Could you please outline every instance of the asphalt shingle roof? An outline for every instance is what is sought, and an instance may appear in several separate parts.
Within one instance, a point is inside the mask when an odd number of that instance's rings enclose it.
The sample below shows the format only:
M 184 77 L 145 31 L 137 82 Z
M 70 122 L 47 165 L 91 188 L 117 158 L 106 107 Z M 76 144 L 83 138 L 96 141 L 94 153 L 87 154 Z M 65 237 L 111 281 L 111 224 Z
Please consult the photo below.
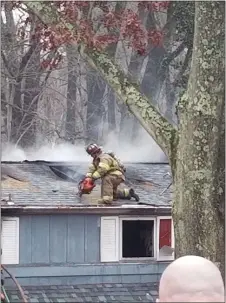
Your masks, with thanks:
M 68 285 L 58 286 L 37 286 L 33 287 L 29 286 L 23 288 L 26 296 L 29 302 L 37 303 L 46 302 L 62 302 L 60 303 L 69 302 L 113 302 L 117 303 L 130 302 L 156 302 L 158 284 L 150 283 L 139 283 L 137 284 L 104 284 L 80 285 L 72 286 Z M 21 302 L 21 297 L 16 289 L 6 289 L 11 303 Z
M 24 206 L 28 205 L 31 206 L 71 206 L 83 203 L 83 205 L 95 205 L 100 195 L 100 187 L 98 184 L 90 195 L 83 195 L 81 201 L 77 195 L 77 190 L 78 182 L 84 177 L 89 163 L 54 163 L 41 161 L 29 162 L 23 162 L 11 163 L 1 162 L 5 172 L 2 177 L 2 205 L 11 199 L 14 204 Z M 171 199 L 171 187 L 162 193 L 171 183 L 171 178 L 168 174 L 170 173 L 170 168 L 168 164 L 127 164 L 126 179 L 126 185 L 134 188 L 140 197 L 140 203 L 147 204 L 153 204 L 159 206 L 169 206 Z M 7 175 L 7 168 L 11 170 L 11 176 L 13 170 L 18 178 L 20 175 L 23 180 L 17 180 Z M 53 170 L 63 172 L 63 175 L 68 175 L 68 180 L 64 180 L 53 172 Z M 123 204 L 129 203 L 130 204 L 135 203 L 133 200 L 129 201 L 122 200 L 117 202 Z

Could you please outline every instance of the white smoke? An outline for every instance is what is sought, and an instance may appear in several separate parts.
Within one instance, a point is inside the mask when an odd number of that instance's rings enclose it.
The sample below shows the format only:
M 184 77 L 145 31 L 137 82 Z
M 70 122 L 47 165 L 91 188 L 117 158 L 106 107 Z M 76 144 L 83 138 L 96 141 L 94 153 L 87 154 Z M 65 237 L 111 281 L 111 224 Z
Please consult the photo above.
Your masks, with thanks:
M 21 161 L 26 160 L 26 155 L 25 151 L 18 147 L 16 147 L 13 145 L 9 143 L 8 144 L 4 144 L 4 147 L 2 146 L 1 160 L 4 161 Z
M 40 160 L 60 162 L 90 162 L 90 158 L 85 151 L 84 146 L 78 145 L 74 145 L 67 143 L 62 143 L 54 146 L 52 145 L 45 145 L 35 150 L 31 149 L 24 150 L 11 144 L 6 144 L 2 151 L 2 161 L 22 161 L 27 160 L 31 161 Z M 113 151 L 121 161 L 126 162 L 131 162 L 135 163 L 140 162 L 149 162 L 153 163 L 166 161 L 166 157 L 160 148 L 150 136 L 142 129 L 138 139 L 132 144 L 127 143 L 126 140 L 119 142 L 116 135 L 112 134 L 109 135 L 107 142 L 102 148 L 106 151 Z
M 132 163 L 140 162 L 148 162 L 153 163 L 162 162 L 166 161 L 166 156 L 157 144 L 152 138 L 145 130 L 141 129 L 139 133 L 138 139 L 133 142 L 133 144 L 126 142 L 126 138 L 124 141 L 120 142 L 114 134 L 110 134 L 108 137 L 108 140 L 104 147 L 107 152 L 108 150 L 112 151 L 116 154 L 118 158 L 124 162 L 134 162 Z
M 85 148 L 81 146 L 77 146 L 67 143 L 62 143 L 54 146 L 50 145 L 41 146 L 41 147 L 35 150 L 33 149 L 22 150 L 21 148 L 16 147 L 11 144 L 9 144 L 3 149 L 2 154 L 2 161 L 22 161 L 27 160 L 31 161 L 40 160 L 60 162 L 66 161 L 71 162 L 85 162 L 89 160 L 89 158 L 84 149 Z

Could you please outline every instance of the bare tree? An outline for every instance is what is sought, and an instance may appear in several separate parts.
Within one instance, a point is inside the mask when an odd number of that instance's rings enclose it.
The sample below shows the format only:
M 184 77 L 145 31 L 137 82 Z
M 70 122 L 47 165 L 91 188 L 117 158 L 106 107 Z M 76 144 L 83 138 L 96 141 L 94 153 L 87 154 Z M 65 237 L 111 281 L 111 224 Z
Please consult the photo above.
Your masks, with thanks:
M 32 38 L 34 34 L 37 21 L 37 17 L 31 14 L 27 14 L 26 19 L 29 18 L 29 24 L 24 25 L 23 31 L 20 27 L 21 23 L 20 17 L 15 23 L 15 18 L 12 9 L 12 2 L 3 2 L 2 11 L 5 15 L 5 23 L 3 20 L 3 16 L 1 14 L 2 24 L 2 34 L 1 39 L 4 46 L 1 51 L 1 57 L 3 64 L 3 75 L 4 79 L 2 88 L 3 94 L 2 103 L 6 118 L 7 140 L 25 147 L 30 146 L 35 143 L 36 133 L 36 121 L 38 102 L 42 95 L 44 87 L 51 71 L 47 71 L 42 82 L 40 77 L 43 73 L 41 66 L 41 51 L 40 42 L 36 39 Z

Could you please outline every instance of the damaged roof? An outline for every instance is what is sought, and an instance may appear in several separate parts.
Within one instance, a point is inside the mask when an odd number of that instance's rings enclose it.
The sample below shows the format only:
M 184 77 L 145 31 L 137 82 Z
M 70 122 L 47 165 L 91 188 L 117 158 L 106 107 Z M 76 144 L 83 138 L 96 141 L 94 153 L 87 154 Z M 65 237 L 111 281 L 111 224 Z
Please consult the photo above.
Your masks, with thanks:
M 23 162 L 2 162 L 1 168 L 2 170 L 2 195 L 1 199 L 2 209 L 6 209 L 18 207 L 23 208 L 82 208 L 93 207 L 97 208 L 97 201 L 100 197 L 100 181 L 96 181 L 97 185 L 90 195 L 83 195 L 81 199 L 77 194 L 78 190 L 78 182 L 84 177 L 88 167 L 88 163 L 79 163 L 35 161 L 25 161 Z M 140 201 L 138 203 L 133 200 L 123 200 L 115 201 L 112 207 L 137 207 L 141 208 L 143 206 L 169 208 L 171 201 L 171 183 L 170 168 L 168 164 L 140 164 L 126 164 L 126 186 L 133 187 L 140 197 Z

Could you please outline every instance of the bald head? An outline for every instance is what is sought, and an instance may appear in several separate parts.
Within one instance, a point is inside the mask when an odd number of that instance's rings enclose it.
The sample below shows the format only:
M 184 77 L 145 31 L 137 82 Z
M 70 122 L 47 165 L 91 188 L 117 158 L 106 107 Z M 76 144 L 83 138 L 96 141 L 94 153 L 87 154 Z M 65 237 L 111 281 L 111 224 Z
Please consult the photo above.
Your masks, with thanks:
M 185 256 L 177 259 L 168 266 L 163 273 L 160 280 L 159 291 L 159 298 L 158 302 L 224 302 L 224 286 L 220 271 L 212 262 L 204 258 L 196 256 Z

